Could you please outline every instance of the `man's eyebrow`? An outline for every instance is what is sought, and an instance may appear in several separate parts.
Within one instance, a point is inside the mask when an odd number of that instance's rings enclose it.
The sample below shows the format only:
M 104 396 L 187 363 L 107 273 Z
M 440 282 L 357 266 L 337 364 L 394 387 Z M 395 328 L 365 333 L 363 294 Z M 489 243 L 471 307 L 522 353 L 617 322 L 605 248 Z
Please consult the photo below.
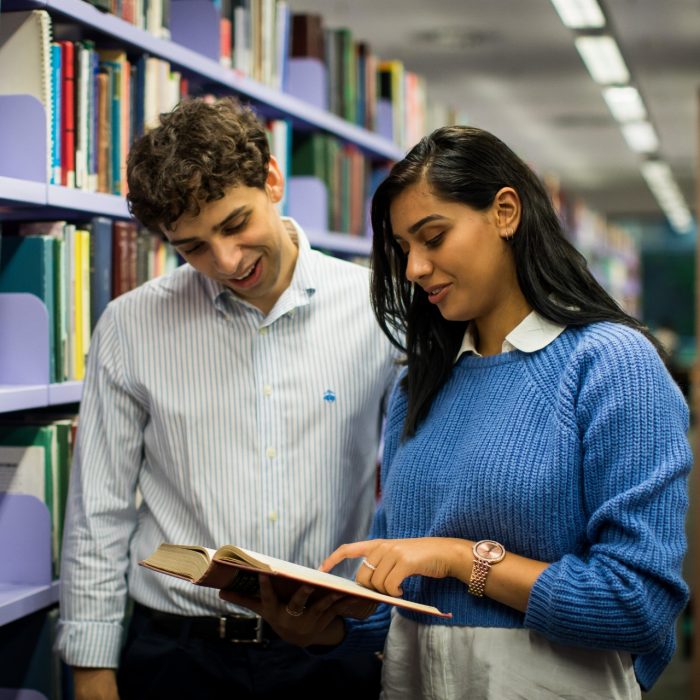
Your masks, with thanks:
M 426 224 L 436 220 L 441 220 L 445 218 L 444 216 L 437 214 L 431 214 L 421 219 L 408 228 L 408 233 L 415 234 L 421 228 Z
M 214 226 L 214 230 L 220 230 L 225 227 L 233 220 L 246 211 L 247 205 L 243 205 L 238 207 L 232 211 L 220 222 Z M 188 244 L 199 240 L 196 236 L 179 239 L 170 238 L 170 244 L 176 247 Z

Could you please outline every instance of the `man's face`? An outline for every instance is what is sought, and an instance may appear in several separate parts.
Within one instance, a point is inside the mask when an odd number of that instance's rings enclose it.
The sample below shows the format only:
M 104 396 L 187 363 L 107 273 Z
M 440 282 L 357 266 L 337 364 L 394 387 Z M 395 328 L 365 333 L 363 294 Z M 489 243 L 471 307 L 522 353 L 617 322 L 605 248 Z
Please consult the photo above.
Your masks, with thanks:
M 276 161 L 272 157 L 265 190 L 241 185 L 230 188 L 222 199 L 202 205 L 200 213 L 194 217 L 183 215 L 165 234 L 183 258 L 198 271 L 229 288 L 235 293 L 267 314 L 291 281 L 298 251 L 286 230 L 275 206 L 282 196 L 283 180 Z

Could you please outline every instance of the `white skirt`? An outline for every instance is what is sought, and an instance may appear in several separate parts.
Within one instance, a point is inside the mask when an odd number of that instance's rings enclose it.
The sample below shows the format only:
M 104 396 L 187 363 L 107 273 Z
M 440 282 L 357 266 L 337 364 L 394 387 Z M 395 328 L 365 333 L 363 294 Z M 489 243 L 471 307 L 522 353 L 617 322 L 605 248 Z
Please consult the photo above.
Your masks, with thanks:
M 641 691 L 634 674 L 631 655 L 625 652 L 587 649 L 553 643 L 534 631 L 526 629 L 480 628 L 460 626 L 424 625 L 407 619 L 394 611 L 385 647 L 381 699 L 386 700 L 606 700 L 641 700 Z

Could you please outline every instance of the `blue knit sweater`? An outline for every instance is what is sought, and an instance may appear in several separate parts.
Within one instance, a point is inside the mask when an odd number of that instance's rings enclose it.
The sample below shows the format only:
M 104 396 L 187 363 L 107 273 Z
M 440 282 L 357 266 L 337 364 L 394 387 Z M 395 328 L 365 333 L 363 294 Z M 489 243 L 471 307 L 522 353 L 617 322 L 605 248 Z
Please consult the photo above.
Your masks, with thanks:
M 688 589 L 680 574 L 686 546 L 684 520 L 687 509 L 687 478 L 692 459 L 687 439 L 688 415 L 686 403 L 651 344 L 640 333 L 619 324 L 597 323 L 581 328 L 569 328 L 542 350 L 530 354 L 517 351 L 486 357 L 462 355 L 414 437 L 400 440 L 407 403 L 402 390 L 393 392 L 386 428 L 381 501 L 373 527 L 373 537 L 402 538 L 433 536 L 496 539 L 511 552 L 550 563 L 533 587 L 525 615 L 490 599 L 472 597 L 460 580 L 411 577 L 403 583 L 404 596 L 453 613 L 451 620 L 400 612 L 424 623 L 510 628 L 528 627 L 561 644 L 628 651 L 633 655 L 637 678 L 643 688 L 651 687 L 674 652 L 674 622 L 687 601 Z M 381 609 L 365 622 L 350 621 L 342 652 L 381 647 L 388 628 L 388 610 Z

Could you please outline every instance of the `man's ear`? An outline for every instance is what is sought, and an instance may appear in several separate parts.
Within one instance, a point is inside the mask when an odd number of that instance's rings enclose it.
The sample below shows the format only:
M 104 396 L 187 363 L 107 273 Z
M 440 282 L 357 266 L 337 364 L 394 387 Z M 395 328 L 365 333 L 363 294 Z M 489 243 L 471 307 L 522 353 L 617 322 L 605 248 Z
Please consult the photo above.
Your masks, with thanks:
M 283 197 L 285 184 L 282 172 L 278 162 L 274 156 L 270 156 L 270 160 L 268 166 L 268 172 L 265 184 L 265 188 L 269 195 L 273 203 L 278 203 Z
M 521 204 L 519 196 L 516 190 L 511 187 L 503 187 L 496 193 L 493 206 L 500 237 L 505 240 L 511 240 L 517 232 L 521 217 Z

